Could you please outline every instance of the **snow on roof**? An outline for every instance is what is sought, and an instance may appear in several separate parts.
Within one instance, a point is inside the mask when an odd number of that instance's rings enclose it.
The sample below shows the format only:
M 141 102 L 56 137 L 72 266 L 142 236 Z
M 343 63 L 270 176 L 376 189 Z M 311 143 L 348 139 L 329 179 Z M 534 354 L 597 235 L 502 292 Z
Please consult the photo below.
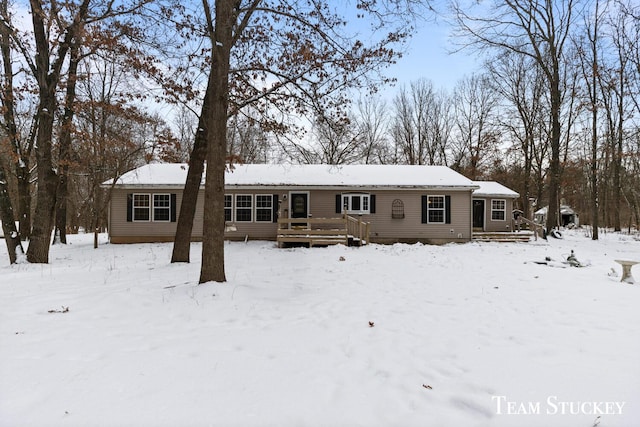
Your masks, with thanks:
M 560 208 L 560 213 L 563 215 L 573 215 L 577 213 L 570 207 L 571 206 L 566 205 L 561 205 Z M 533 213 L 536 215 L 546 215 L 548 210 L 548 206 L 546 206 Z
M 488 197 L 497 196 L 509 198 L 515 198 L 519 197 L 519 193 L 518 193 L 499 183 L 494 181 L 473 181 L 476 186 L 477 184 L 480 188 L 473 191 L 473 196 L 479 196 Z
M 233 170 L 226 172 L 225 182 L 227 186 L 287 186 L 324 187 L 331 186 L 354 187 L 376 187 L 380 186 L 397 187 L 459 187 L 473 189 L 478 187 L 471 180 L 445 166 L 386 165 L 299 165 L 281 164 L 277 165 L 257 164 L 234 165 Z M 184 185 L 186 180 L 188 164 L 157 163 L 145 165 L 124 174 L 117 182 L 117 186 L 167 186 Z M 103 185 L 110 185 L 109 180 Z

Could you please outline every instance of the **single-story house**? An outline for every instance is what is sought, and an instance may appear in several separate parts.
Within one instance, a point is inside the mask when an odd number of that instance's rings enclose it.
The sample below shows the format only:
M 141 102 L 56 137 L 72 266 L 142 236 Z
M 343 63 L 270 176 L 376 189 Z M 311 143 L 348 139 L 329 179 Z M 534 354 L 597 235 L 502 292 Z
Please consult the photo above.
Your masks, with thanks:
M 464 242 L 471 240 L 474 227 L 489 230 L 510 231 L 512 222 L 512 201 L 518 194 L 497 183 L 475 182 L 444 166 L 384 165 L 285 165 L 248 164 L 235 166 L 225 174 L 225 237 L 231 240 L 248 239 L 277 240 L 279 218 L 335 218 L 346 214 L 368 224 L 370 242 L 386 243 L 419 241 L 429 243 Z M 118 179 L 113 189 L 109 209 L 109 236 L 112 243 L 173 241 L 188 165 L 184 164 L 148 164 L 126 173 Z M 202 239 L 204 188 L 203 179 L 195 215 L 192 240 Z
M 566 205 L 560 205 L 560 215 L 559 219 L 560 225 L 564 227 L 571 226 L 579 226 L 579 216 L 570 206 Z M 547 216 L 548 210 L 548 205 L 534 212 L 534 221 L 541 224 L 545 224 Z

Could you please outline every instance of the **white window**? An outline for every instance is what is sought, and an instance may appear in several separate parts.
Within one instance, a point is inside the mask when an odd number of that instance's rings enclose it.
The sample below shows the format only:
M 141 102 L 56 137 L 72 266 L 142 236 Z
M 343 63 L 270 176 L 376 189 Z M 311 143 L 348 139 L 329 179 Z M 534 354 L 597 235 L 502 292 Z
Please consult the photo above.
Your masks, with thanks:
M 256 195 L 256 222 L 272 222 L 273 216 L 273 195 Z
M 342 208 L 344 212 L 351 214 L 370 214 L 370 194 L 342 194 Z
M 254 219 L 252 217 L 253 209 L 253 195 L 235 195 L 235 210 L 236 222 L 250 222 Z
M 151 220 L 150 209 L 150 194 L 133 194 L 133 201 L 132 205 L 133 213 L 132 217 L 133 221 L 147 221 L 147 222 Z
M 153 221 L 168 222 L 171 220 L 171 198 L 170 194 L 153 194 Z
M 445 223 L 445 196 L 428 196 L 427 203 L 427 213 L 428 223 Z
M 504 221 L 506 217 L 506 200 L 495 199 L 491 201 L 491 219 L 495 221 Z
M 232 210 L 232 195 L 225 195 L 224 198 L 224 209 L 225 221 L 230 223 L 233 219 Z

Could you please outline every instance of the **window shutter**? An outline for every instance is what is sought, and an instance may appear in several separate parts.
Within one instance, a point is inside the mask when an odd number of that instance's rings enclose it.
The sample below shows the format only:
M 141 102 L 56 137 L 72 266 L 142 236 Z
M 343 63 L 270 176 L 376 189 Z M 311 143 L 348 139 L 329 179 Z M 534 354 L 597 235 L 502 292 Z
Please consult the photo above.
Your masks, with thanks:
M 371 214 L 376 213 L 376 196 L 373 194 L 372 193 L 369 197 L 369 202 L 370 206 L 369 206 Z
M 336 194 L 335 199 L 335 213 L 339 214 L 342 213 L 342 195 L 340 194 Z
M 271 197 L 273 197 L 272 206 L 272 222 L 277 224 L 278 220 L 279 200 L 277 194 L 275 194 Z
M 451 224 L 451 196 L 446 194 L 445 199 L 445 223 L 447 224 Z
M 133 206 L 133 194 L 128 192 L 127 197 L 127 210 L 126 214 L 127 222 L 132 222 Z
M 426 195 L 421 196 L 421 208 L 422 206 L 421 213 L 421 222 L 424 224 L 428 223 L 427 206 L 428 200 Z
M 176 203 L 176 193 L 171 193 L 170 196 L 170 221 L 172 222 L 176 222 L 176 208 L 177 210 Z

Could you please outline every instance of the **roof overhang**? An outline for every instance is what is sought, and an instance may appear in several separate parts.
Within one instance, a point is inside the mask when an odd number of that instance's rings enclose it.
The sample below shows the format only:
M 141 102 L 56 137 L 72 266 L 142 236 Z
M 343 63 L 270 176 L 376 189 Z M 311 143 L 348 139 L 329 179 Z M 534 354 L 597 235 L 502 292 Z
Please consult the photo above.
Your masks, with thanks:
M 303 190 L 350 191 L 373 191 L 378 190 L 391 191 L 395 190 L 408 191 L 414 190 L 433 191 L 446 191 L 469 192 L 479 188 L 476 186 L 440 186 L 436 185 L 432 186 L 428 185 L 420 186 L 376 186 L 338 185 L 325 186 L 315 185 L 294 185 L 290 184 L 272 185 L 225 184 L 225 190 L 275 190 L 279 191 L 288 190 Z M 169 184 L 119 184 L 114 188 L 126 190 L 138 190 L 142 191 L 157 190 L 183 190 L 185 185 Z M 105 188 L 111 187 L 111 185 L 104 184 L 100 185 Z M 204 185 L 200 185 L 201 190 L 205 189 Z

